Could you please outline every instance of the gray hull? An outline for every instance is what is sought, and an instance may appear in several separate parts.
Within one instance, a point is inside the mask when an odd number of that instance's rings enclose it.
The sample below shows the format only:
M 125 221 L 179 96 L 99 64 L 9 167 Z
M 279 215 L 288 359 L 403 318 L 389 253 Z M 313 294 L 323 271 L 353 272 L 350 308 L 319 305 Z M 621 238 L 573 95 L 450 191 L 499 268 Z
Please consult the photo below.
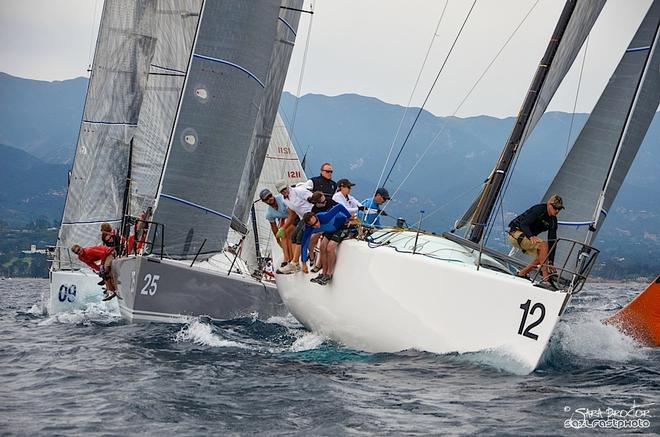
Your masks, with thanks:
M 236 274 L 229 274 L 191 267 L 174 261 L 140 256 L 133 256 L 115 260 L 113 264 L 118 291 L 122 299 L 118 302 L 122 318 L 130 322 L 139 321 L 151 321 L 175 323 L 182 323 L 192 316 L 206 316 L 216 320 L 226 320 L 257 315 L 260 320 L 273 316 L 282 316 L 289 314 L 278 294 L 275 286 Z

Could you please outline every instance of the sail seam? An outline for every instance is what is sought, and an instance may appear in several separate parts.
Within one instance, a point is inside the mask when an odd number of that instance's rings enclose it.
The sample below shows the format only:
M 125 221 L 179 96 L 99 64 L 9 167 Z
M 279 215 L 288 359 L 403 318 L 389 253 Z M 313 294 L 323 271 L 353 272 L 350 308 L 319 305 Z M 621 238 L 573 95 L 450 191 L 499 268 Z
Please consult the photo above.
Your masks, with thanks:
M 110 125 L 119 125 L 131 127 L 137 127 L 138 125 L 134 123 L 126 122 L 111 122 L 107 121 L 87 120 L 82 120 L 83 123 L 93 124 Z
M 223 59 L 211 57 L 209 56 L 197 54 L 193 54 L 193 57 L 223 64 L 231 66 L 240 70 L 248 74 L 252 78 L 259 83 L 262 88 L 266 88 L 265 87 L 264 83 L 254 74 L 245 68 L 239 65 L 229 61 Z
M 232 219 L 231 217 L 217 211 L 184 199 L 180 198 L 170 195 L 162 193 L 161 192 L 160 196 L 165 198 L 179 202 L 184 204 L 213 214 L 231 221 Z

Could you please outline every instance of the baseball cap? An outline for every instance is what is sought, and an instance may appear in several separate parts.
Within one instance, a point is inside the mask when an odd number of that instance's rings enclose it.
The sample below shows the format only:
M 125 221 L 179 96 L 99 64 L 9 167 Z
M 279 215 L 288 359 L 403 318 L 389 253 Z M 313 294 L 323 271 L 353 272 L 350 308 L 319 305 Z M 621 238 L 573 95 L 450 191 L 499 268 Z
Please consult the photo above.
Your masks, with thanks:
M 287 182 L 283 179 L 281 180 L 280 180 L 276 183 L 275 187 L 278 193 L 279 193 L 283 190 L 288 187 L 288 186 Z
M 560 210 L 564 209 L 563 201 L 561 197 L 556 194 L 553 194 L 548 201 L 555 209 Z
M 390 200 L 390 196 L 388 191 L 386 188 L 382 187 L 376 190 L 376 195 L 380 194 L 382 198 L 383 197 L 384 200 Z
M 341 179 L 337 182 L 337 186 L 340 187 L 344 186 L 349 187 L 355 186 L 355 184 L 351 182 L 347 179 Z
M 268 196 L 272 195 L 271 191 L 268 189 L 262 189 L 259 194 L 259 196 L 261 200 L 265 200 Z

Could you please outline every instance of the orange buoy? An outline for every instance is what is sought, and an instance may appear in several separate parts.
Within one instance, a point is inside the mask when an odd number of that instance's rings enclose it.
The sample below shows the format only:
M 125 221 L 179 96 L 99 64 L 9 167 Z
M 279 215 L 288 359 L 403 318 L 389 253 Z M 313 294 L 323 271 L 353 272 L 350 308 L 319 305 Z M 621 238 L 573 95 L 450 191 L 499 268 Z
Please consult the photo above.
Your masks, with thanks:
M 660 346 L 660 275 L 645 290 L 623 308 L 613 315 L 605 320 L 604 323 L 613 325 L 626 334 L 634 338 L 642 344 L 649 346 Z

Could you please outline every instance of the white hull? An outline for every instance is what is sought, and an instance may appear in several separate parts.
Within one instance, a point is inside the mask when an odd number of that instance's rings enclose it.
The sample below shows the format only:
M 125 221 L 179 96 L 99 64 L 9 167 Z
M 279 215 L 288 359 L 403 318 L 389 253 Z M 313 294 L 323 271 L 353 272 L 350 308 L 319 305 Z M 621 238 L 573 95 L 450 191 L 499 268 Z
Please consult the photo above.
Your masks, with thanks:
M 54 314 L 78 310 L 83 310 L 87 308 L 89 304 L 99 304 L 103 303 L 109 310 L 117 310 L 117 304 L 115 300 L 107 302 L 102 302 L 103 294 L 102 287 L 98 285 L 100 278 L 95 272 L 87 269 L 79 270 L 58 270 L 50 272 L 50 288 L 44 293 L 42 307 L 47 314 Z
M 443 354 L 485 351 L 494 351 L 507 356 L 520 364 L 520 373 L 529 373 L 536 368 L 570 295 L 563 292 L 554 292 L 533 286 L 529 281 L 482 268 L 478 272 L 474 263 L 466 263 L 473 255 L 469 250 L 438 236 L 423 236 L 427 247 L 434 245 L 432 253 L 444 252 L 446 260 L 415 254 L 399 252 L 391 247 L 370 247 L 365 241 L 349 240 L 340 244 L 335 274 L 331 284 L 321 286 L 308 281 L 314 276 L 298 273 L 291 275 L 277 275 L 278 291 L 292 314 L 309 329 L 356 349 L 372 352 L 391 352 L 412 349 Z

